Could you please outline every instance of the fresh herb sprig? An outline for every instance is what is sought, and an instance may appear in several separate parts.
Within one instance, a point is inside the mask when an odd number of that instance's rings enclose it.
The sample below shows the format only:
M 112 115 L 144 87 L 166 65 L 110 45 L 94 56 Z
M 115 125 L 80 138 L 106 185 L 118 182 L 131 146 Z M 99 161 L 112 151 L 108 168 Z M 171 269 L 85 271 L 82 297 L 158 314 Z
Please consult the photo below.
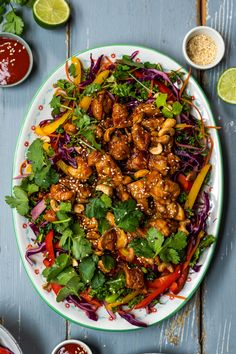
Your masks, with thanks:
M 24 21 L 19 11 L 20 7 L 32 7 L 35 0 L 1 0 L 0 3 L 0 23 L 3 23 L 2 28 L 3 32 L 8 32 L 19 35 L 19 36 L 23 34 L 24 28 Z M 15 6 L 16 5 L 19 7 L 15 8 Z

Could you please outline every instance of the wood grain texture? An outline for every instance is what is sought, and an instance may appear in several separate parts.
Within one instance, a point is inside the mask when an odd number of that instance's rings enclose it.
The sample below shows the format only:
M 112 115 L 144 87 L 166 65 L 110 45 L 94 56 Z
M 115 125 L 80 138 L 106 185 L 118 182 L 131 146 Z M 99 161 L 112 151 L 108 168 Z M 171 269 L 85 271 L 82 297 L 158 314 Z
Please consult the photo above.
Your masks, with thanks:
M 236 353 L 236 342 L 235 338 L 236 328 L 236 308 L 234 304 L 235 294 L 235 271 L 236 267 L 235 248 L 235 234 L 236 230 L 235 211 L 236 190 L 235 185 L 236 163 L 235 149 L 236 127 L 235 119 L 236 111 L 236 107 L 223 102 L 217 97 L 216 87 L 219 76 L 228 67 L 235 66 L 236 46 L 236 27 L 235 23 L 236 9 L 236 4 L 234 0 L 209 0 L 207 4 L 207 24 L 220 32 L 225 40 L 226 48 L 225 56 L 220 65 L 213 69 L 204 73 L 203 78 L 203 86 L 210 100 L 215 115 L 216 123 L 222 127 L 220 134 L 222 143 L 225 179 L 225 200 L 220 237 L 215 255 L 203 287 L 203 301 L 202 305 L 203 315 L 202 321 L 203 329 L 202 354 L 224 354 L 228 353 L 232 354 Z

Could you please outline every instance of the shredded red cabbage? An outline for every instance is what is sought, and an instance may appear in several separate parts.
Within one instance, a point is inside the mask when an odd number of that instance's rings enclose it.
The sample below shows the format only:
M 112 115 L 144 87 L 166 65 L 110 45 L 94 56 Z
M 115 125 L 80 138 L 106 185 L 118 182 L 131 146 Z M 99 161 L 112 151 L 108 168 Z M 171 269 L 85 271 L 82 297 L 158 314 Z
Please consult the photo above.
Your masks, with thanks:
M 138 49 L 137 51 L 133 52 L 130 56 L 130 59 L 133 60 L 139 53 Z
M 89 318 L 94 321 L 97 321 L 98 319 L 98 317 L 96 313 L 96 307 L 91 304 L 90 304 L 84 300 L 81 300 L 77 297 L 73 295 L 69 295 L 67 298 L 67 301 L 70 303 L 74 303 L 75 307 L 76 306 L 85 312 L 88 317 Z
M 142 327 L 147 327 L 147 324 L 135 318 L 135 316 L 133 314 L 122 311 L 118 311 L 119 315 L 131 324 L 135 326 Z
M 43 199 L 42 200 L 38 202 L 36 206 L 31 210 L 31 215 L 33 220 L 36 220 L 46 208 L 46 205 Z
M 45 251 L 46 250 L 46 246 L 44 241 L 41 245 L 35 248 L 30 248 L 26 250 L 25 257 L 28 262 L 32 267 L 33 263 L 30 257 L 34 255 Z

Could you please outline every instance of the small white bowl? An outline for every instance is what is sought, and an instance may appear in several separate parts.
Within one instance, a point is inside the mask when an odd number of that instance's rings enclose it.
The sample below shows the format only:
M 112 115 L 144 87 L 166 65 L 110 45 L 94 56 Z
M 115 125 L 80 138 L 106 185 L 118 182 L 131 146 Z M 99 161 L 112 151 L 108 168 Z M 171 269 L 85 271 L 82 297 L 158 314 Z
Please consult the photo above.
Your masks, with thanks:
M 214 29 L 210 27 L 206 26 L 199 26 L 192 29 L 188 32 L 184 38 L 182 47 L 183 53 L 184 56 L 187 62 L 193 67 L 197 69 L 204 70 L 212 68 L 218 64 L 222 59 L 224 55 L 225 51 L 225 44 L 223 39 L 221 35 Z M 215 42 L 217 50 L 216 55 L 216 57 L 212 63 L 205 65 L 199 65 L 193 62 L 189 57 L 187 53 L 187 45 L 190 39 L 197 35 L 205 35 L 211 37 L 214 42 Z
M 57 351 L 62 347 L 64 346 L 62 345 L 71 344 L 77 344 L 84 348 L 86 350 L 88 354 L 92 354 L 92 352 L 88 346 L 83 342 L 78 340 L 70 339 L 68 340 L 66 340 L 58 344 L 53 350 L 51 354 L 57 354 Z
M 0 88 L 7 88 L 15 86 L 21 84 L 29 75 L 32 69 L 33 65 L 33 55 L 31 50 L 27 42 L 17 35 L 11 33 L 5 32 L 0 32 L 0 37 L 2 37 L 16 40 L 22 44 L 26 49 L 27 52 L 29 56 L 29 67 L 24 77 L 20 80 L 14 83 L 6 85 L 0 85 Z

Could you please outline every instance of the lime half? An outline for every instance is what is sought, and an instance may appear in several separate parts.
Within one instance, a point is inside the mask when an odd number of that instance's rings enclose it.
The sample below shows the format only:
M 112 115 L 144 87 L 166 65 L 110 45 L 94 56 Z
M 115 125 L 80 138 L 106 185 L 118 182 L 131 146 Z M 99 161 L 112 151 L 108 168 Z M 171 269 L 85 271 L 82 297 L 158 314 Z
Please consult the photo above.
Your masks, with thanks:
M 68 21 L 70 14 L 70 9 L 68 3 L 64 0 L 36 0 L 36 1 L 33 6 L 33 11 L 34 17 L 37 23 L 41 26 L 45 28 L 51 29 L 55 28 L 64 24 Z
M 236 104 L 236 67 L 232 67 L 224 71 L 221 75 L 218 81 L 217 86 L 217 93 L 220 98 L 226 102 L 232 104 Z

